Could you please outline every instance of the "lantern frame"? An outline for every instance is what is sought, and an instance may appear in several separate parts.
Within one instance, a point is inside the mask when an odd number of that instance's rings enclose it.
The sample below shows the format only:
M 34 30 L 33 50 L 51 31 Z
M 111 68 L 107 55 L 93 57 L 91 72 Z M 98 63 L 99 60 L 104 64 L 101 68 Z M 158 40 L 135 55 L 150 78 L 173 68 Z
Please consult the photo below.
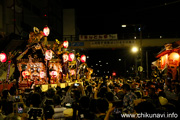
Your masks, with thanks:
M 84 62 L 82 63 L 86 62 L 86 56 L 85 55 L 81 55 L 81 62 Z
M 6 54 L 4 53 L 0 53 L 0 61 L 2 62 L 6 62 L 7 58 Z
M 43 31 L 43 35 L 46 36 L 48 36 L 50 34 L 50 30 L 49 27 L 44 27 Z
M 75 54 L 73 53 L 69 53 L 69 61 L 73 61 L 75 58 Z
M 64 41 L 63 43 L 63 47 L 66 48 L 68 48 L 69 44 L 69 42 L 68 41 Z

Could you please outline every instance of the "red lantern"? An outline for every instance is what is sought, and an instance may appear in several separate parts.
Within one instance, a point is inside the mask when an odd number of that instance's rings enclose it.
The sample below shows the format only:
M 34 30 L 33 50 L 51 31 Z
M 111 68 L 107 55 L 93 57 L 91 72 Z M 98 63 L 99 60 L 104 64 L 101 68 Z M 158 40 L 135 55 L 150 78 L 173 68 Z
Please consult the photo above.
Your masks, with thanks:
M 44 27 L 43 32 L 44 36 L 48 36 L 50 32 L 50 29 L 48 27 Z
M 86 62 L 86 56 L 85 55 L 81 55 L 81 62 Z
M 68 41 L 64 41 L 63 43 L 63 47 L 66 48 L 68 48 L 69 44 L 69 42 Z
M 112 76 L 116 76 L 116 72 L 114 72 L 113 71 Z
M 75 57 L 74 53 L 69 53 L 69 61 L 73 61 Z
M 51 60 L 52 58 L 52 51 L 50 50 L 46 50 L 45 57 L 46 60 Z
M 51 76 L 55 76 L 56 78 L 57 74 L 57 71 L 51 71 L 50 74 Z
M 27 71 L 23 71 L 22 74 L 22 75 L 24 78 L 29 75 L 31 74 Z
M 5 53 L 0 53 L 0 61 L 2 62 L 6 62 L 7 58 Z
M 62 58 L 63 56 L 63 62 L 67 62 L 69 59 L 69 57 L 67 53 L 63 54 Z

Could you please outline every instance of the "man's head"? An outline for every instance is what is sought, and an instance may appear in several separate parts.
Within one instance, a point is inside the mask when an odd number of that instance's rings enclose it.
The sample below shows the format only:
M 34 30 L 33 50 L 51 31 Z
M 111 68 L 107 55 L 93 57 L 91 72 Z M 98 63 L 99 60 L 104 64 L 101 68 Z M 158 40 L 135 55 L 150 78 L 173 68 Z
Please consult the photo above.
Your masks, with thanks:
M 106 111 L 107 111 L 109 107 L 109 104 L 107 100 L 108 99 L 100 98 L 98 99 L 97 100 L 97 106 L 96 106 L 99 113 L 106 113 Z
M 130 85 L 128 84 L 124 84 L 122 87 L 124 92 L 127 93 L 129 90 L 130 92 Z
M 114 86 L 114 92 L 118 93 L 120 89 L 120 86 L 119 85 L 115 83 Z
M 39 93 L 36 92 L 32 94 L 31 97 L 31 103 L 33 106 L 34 107 L 39 107 L 39 106 L 41 102 L 41 97 Z
M 44 115 L 45 119 L 52 119 L 54 114 L 54 108 L 53 110 L 52 106 L 48 105 L 49 106 L 45 106 L 44 109 Z

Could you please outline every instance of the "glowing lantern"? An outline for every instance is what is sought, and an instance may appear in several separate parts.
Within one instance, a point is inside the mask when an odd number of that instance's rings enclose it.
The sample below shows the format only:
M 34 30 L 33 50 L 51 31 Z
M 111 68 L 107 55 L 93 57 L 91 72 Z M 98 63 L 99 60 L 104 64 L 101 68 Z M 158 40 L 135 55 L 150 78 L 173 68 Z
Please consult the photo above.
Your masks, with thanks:
M 73 61 L 75 57 L 74 53 L 69 53 L 69 61 Z
M 70 70 L 70 74 L 73 75 L 75 75 L 75 70 Z
M 51 60 L 52 58 L 52 51 L 50 50 L 46 50 L 45 57 L 46 60 Z
M 40 78 L 44 78 L 45 74 L 44 72 L 40 72 Z
M 50 29 L 48 27 L 44 27 L 43 32 L 44 36 L 48 36 L 50 32 Z
M 22 75 L 24 78 L 29 75 L 31 74 L 27 71 L 23 71 L 22 74 Z
M 116 76 L 116 73 L 114 72 L 113 71 L 112 76 Z
M 5 53 L 0 53 L 0 61 L 2 62 L 6 62 L 7 58 Z
M 69 44 L 69 42 L 68 41 L 64 41 L 63 43 L 63 47 L 66 48 L 68 48 Z
M 86 62 L 86 56 L 85 55 L 81 55 L 81 62 Z
M 69 57 L 67 53 L 63 54 L 62 58 L 63 56 L 63 62 L 67 62 L 69 59 Z
M 57 76 L 57 71 L 51 71 L 50 74 L 52 76 Z
M 169 63 L 169 66 L 179 66 L 179 54 L 175 52 L 172 52 L 169 56 L 169 61 L 168 59 Z

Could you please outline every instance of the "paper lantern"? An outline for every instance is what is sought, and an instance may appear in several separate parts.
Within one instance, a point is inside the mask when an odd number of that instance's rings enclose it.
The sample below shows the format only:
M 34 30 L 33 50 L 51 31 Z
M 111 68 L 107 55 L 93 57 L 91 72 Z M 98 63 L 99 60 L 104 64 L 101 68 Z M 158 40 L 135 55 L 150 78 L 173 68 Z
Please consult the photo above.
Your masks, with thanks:
M 43 32 L 44 36 L 48 36 L 50 33 L 50 29 L 48 27 L 44 27 Z
M 44 78 L 45 77 L 45 73 L 44 72 L 40 72 L 40 78 Z
M 22 75 L 24 78 L 29 75 L 31 74 L 27 71 L 23 71 L 22 74 Z
M 68 41 L 64 41 L 63 43 L 63 47 L 66 48 L 68 48 L 69 44 L 69 42 Z
M 63 56 L 63 62 L 67 62 L 69 59 L 69 57 L 67 53 L 63 54 L 62 58 Z
M 7 58 L 5 53 L 0 53 L 0 61 L 2 62 L 6 62 Z
M 57 71 L 51 71 L 50 74 L 52 76 L 57 76 Z
M 116 76 L 116 72 L 114 72 L 113 71 L 112 76 Z
M 75 57 L 74 53 L 69 53 L 69 61 L 73 61 Z
M 169 66 L 179 66 L 179 54 L 175 52 L 172 52 L 169 56 L 169 61 L 168 59 L 169 63 Z
M 81 55 L 81 62 L 86 62 L 86 56 L 85 55 Z
M 51 60 L 52 58 L 52 51 L 50 50 L 46 50 L 45 57 L 46 60 Z

